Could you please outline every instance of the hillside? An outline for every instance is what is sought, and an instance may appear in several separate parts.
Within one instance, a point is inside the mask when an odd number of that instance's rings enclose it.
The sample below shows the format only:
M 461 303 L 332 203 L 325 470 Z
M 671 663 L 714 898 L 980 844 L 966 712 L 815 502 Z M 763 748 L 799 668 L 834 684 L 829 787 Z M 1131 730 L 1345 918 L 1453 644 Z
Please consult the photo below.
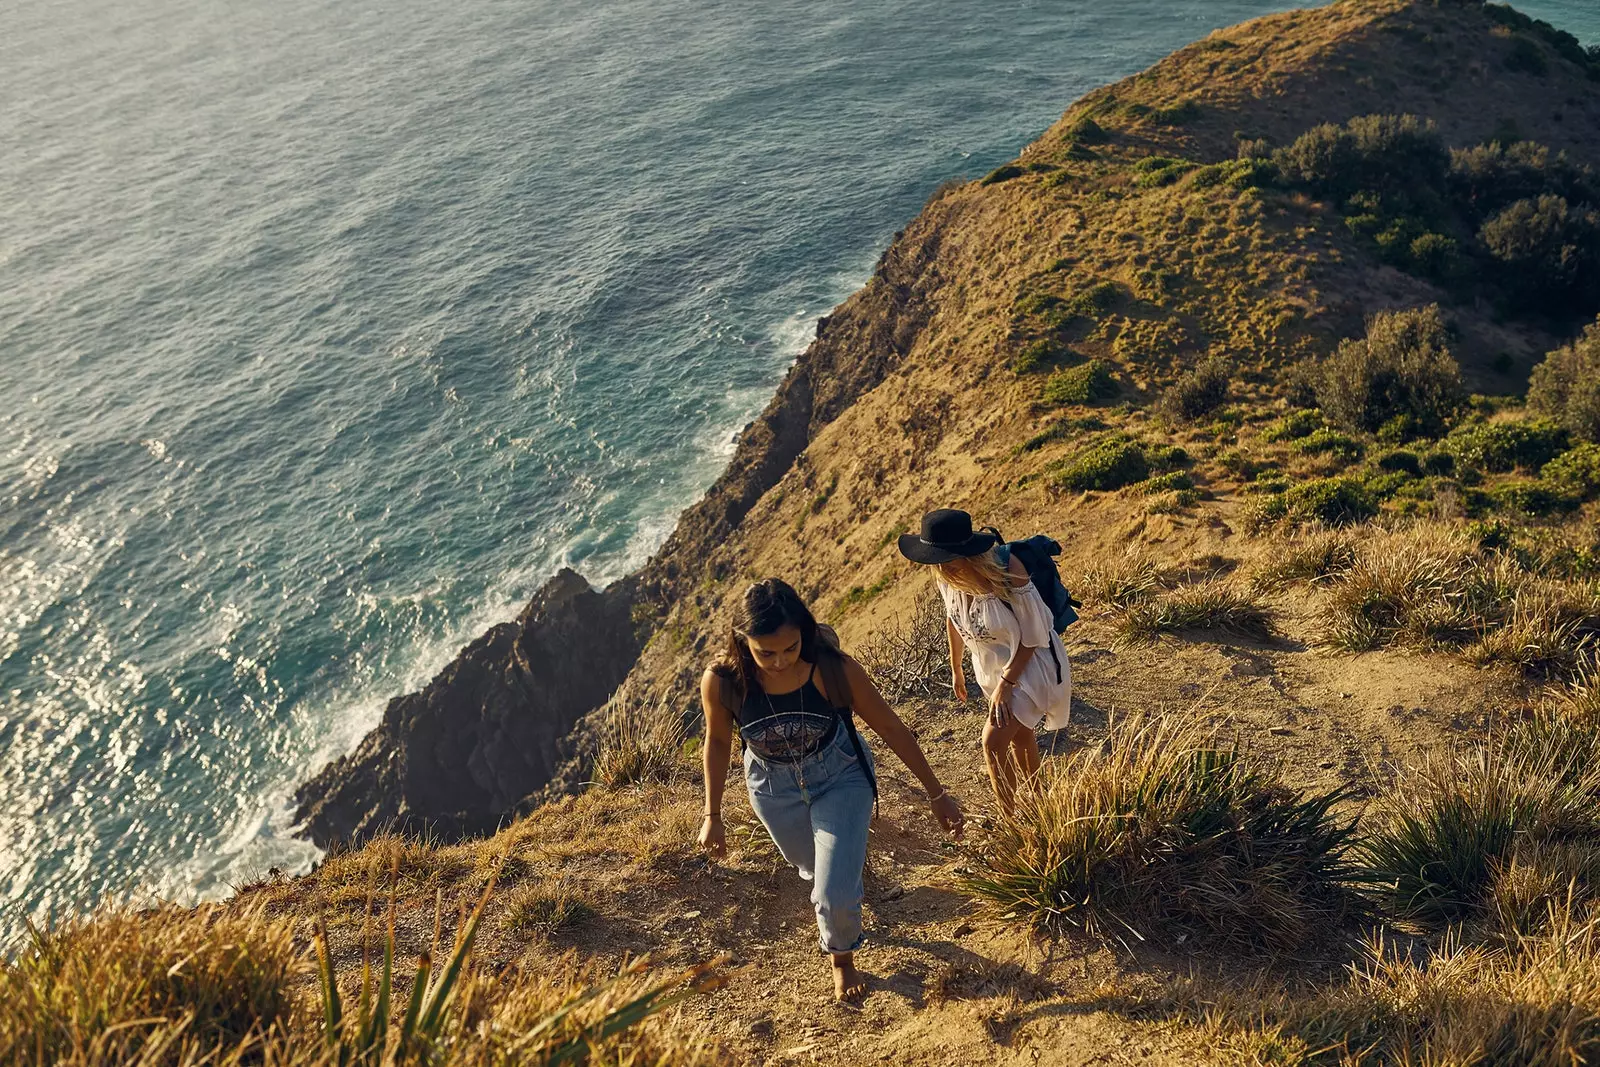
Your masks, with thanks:
M 886 251 L 871 282 L 828 317 L 722 475 L 642 572 L 598 594 L 564 574 L 516 621 L 485 635 L 424 692 L 396 699 L 364 747 L 302 790 L 303 812 L 319 841 L 358 840 L 309 875 L 246 886 L 224 912 L 328 923 L 341 972 L 354 984 L 365 908 L 397 882 L 400 947 L 411 954 L 428 944 L 436 901 L 469 907 L 499 865 L 476 958 L 509 989 L 587 963 L 604 971 L 641 952 L 670 967 L 731 955 L 729 981 L 658 1027 L 680 1063 L 1316 1063 L 1315 1040 L 1356 1055 L 1390 1023 L 1355 1016 L 1342 984 L 1362 934 L 1380 928 L 1424 953 L 1445 943 L 1409 915 L 1366 914 L 1286 949 L 1065 930 L 972 890 L 1008 833 L 991 815 L 959 846 L 939 840 L 905 769 L 883 754 L 883 817 L 871 844 L 867 886 L 872 992 L 859 1008 L 829 1002 L 803 887 L 777 860 L 734 780 L 729 789 L 730 860 L 709 864 L 692 844 L 701 801 L 692 764 L 697 677 L 725 634 L 730 603 L 757 577 L 788 578 L 885 684 L 943 778 L 973 814 L 990 806 L 978 745 L 983 708 L 958 705 L 916 653 L 939 638 L 925 611 L 928 581 L 891 546 L 928 508 L 957 505 L 1014 536 L 1044 530 L 1063 543 L 1062 573 L 1086 609 L 1066 638 L 1075 676 L 1073 726 L 1046 741 L 1052 764 L 1086 774 L 1139 739 L 1117 724 L 1194 718 L 1235 740 L 1286 791 L 1328 794 L 1339 819 L 1393 812 L 1397 771 L 1496 739 L 1537 704 L 1593 702 L 1592 640 L 1600 631 L 1600 469 L 1576 385 L 1551 409 L 1545 354 L 1575 340 L 1600 311 L 1600 224 L 1580 208 L 1600 161 L 1600 63 L 1548 28 L 1475 3 L 1351 0 L 1220 30 L 1140 74 L 1082 98 L 1016 161 L 979 181 L 942 187 Z M 1389 349 L 1405 351 L 1404 374 L 1364 392 Z M 374 835 L 385 825 L 444 834 L 437 842 Z M 1589 1026 L 1526 1039 L 1554 1052 Z

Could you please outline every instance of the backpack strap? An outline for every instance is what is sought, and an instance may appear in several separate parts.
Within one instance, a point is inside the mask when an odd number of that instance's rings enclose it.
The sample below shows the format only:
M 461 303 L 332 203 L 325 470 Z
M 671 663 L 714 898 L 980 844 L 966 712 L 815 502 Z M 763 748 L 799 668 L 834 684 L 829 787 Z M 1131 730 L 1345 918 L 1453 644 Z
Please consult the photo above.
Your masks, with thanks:
M 821 671 L 829 702 L 843 722 L 859 762 L 868 779 L 874 798 L 874 817 L 878 814 L 879 792 L 875 772 L 867 758 L 855 723 L 850 701 L 851 690 L 845 668 L 844 656 L 835 643 L 837 639 L 827 640 L 834 632 L 829 627 L 822 643 L 827 647 L 818 650 L 817 666 Z

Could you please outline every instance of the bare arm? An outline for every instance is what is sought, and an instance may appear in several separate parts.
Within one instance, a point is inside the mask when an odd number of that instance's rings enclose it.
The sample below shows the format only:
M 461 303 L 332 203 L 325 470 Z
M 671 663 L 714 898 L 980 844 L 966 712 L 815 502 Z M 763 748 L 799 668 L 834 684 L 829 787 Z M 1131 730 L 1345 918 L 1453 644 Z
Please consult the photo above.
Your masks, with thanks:
M 947 639 L 951 672 L 953 693 L 960 702 L 965 703 L 967 699 L 966 679 L 963 664 L 964 646 L 960 634 L 953 621 L 947 617 L 946 622 Z
M 703 751 L 703 772 L 705 792 L 705 804 L 699 842 L 715 855 L 723 855 L 725 851 L 725 835 L 720 812 L 725 787 L 732 742 L 733 715 L 724 704 L 722 696 L 723 682 L 713 671 L 708 669 L 702 676 L 701 693 L 706 730 Z
M 845 676 L 850 688 L 848 707 L 878 734 L 921 783 L 931 803 L 935 817 L 945 829 L 960 837 L 963 820 L 958 806 L 932 770 L 914 735 L 883 698 L 862 667 L 852 659 L 845 657 Z M 837 695 L 828 694 L 830 700 L 838 701 Z

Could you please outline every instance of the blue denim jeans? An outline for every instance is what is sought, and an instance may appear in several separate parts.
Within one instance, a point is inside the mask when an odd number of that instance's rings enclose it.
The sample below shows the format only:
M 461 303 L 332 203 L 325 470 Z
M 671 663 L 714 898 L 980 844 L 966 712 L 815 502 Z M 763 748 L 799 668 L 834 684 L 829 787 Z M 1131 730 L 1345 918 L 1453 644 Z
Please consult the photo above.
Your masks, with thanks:
M 832 741 L 810 757 L 792 764 L 763 760 L 747 749 L 744 756 L 745 777 L 751 804 L 783 856 L 806 880 L 814 882 L 811 899 L 815 907 L 822 951 L 830 953 L 853 952 L 862 941 L 863 872 L 874 799 L 869 778 L 859 762 L 847 730 L 841 722 Z M 874 758 L 863 740 L 862 749 L 870 767 Z

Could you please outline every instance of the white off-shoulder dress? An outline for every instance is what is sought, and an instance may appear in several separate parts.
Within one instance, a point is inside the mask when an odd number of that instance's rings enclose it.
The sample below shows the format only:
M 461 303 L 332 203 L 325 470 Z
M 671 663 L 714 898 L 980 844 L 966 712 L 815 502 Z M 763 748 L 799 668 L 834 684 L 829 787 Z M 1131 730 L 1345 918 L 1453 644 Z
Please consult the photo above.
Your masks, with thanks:
M 1012 602 L 1009 606 L 996 595 L 973 596 L 940 581 L 936 582 L 947 613 L 971 653 L 976 677 L 986 696 L 992 699 L 1006 668 L 1020 645 L 1037 649 L 1014 689 L 1011 712 L 1019 722 L 1036 729 L 1042 720 L 1048 730 L 1062 729 L 1068 724 L 1071 698 L 1071 676 L 1065 648 L 1054 628 L 1049 610 L 1032 583 L 1012 588 Z M 1061 681 L 1057 683 L 1056 664 L 1059 659 Z

